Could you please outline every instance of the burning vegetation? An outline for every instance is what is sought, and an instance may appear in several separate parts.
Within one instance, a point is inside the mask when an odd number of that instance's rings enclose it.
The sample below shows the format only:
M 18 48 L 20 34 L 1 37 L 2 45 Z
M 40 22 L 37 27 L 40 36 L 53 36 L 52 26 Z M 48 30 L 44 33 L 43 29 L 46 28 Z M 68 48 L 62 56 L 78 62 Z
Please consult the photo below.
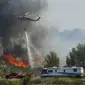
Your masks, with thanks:
M 15 66 L 20 67 L 29 68 L 30 67 L 30 63 L 27 64 L 25 61 L 26 60 L 22 60 L 16 61 L 18 60 L 14 57 L 10 55 L 5 55 L 3 56 L 4 58 L 5 59 L 11 64 Z M 40 61 L 38 60 L 33 61 L 35 62 L 35 64 L 39 65 L 40 63 Z
M 16 58 L 12 57 L 14 56 L 8 55 L 4 55 L 4 57 L 10 64 L 20 67 L 28 68 L 30 66 L 24 62 L 24 60 L 17 61 Z

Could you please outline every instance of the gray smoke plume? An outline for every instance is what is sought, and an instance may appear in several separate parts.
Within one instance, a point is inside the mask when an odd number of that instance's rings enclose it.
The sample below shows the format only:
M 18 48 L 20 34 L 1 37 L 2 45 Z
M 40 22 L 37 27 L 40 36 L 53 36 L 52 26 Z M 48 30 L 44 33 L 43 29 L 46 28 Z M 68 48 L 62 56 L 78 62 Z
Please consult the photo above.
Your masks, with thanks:
M 24 28 L 27 28 L 29 34 L 32 34 L 30 35 L 31 39 L 31 40 L 36 47 L 39 48 L 40 48 L 42 43 L 41 43 L 43 39 L 41 39 L 45 36 L 44 29 L 41 30 L 41 27 L 39 28 L 36 27 L 38 26 L 34 26 L 35 25 L 36 25 L 34 22 L 34 24 L 31 22 L 28 21 L 27 23 L 26 21 L 22 22 L 19 21 L 15 18 L 21 15 L 23 15 L 28 12 L 32 13 L 33 14 L 39 15 L 41 11 L 42 10 L 46 7 L 47 3 L 46 5 L 46 0 L 0 0 L 0 37 L 3 44 L 4 49 L 5 48 L 8 48 L 12 47 L 12 42 L 10 41 L 13 41 L 13 43 L 23 44 L 22 43 L 18 41 L 21 40 L 23 43 L 24 32 Z

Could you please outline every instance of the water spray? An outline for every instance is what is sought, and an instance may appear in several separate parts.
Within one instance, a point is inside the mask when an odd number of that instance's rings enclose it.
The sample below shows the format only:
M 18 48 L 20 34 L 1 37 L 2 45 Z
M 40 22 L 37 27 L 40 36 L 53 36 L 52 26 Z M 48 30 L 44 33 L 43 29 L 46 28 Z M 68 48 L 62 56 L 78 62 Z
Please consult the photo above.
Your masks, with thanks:
M 34 65 L 34 62 L 31 51 L 30 46 L 30 40 L 26 30 L 26 28 L 23 30 L 25 30 L 26 42 L 27 48 L 28 60 L 28 65 L 30 62 L 30 65 L 33 69 Z

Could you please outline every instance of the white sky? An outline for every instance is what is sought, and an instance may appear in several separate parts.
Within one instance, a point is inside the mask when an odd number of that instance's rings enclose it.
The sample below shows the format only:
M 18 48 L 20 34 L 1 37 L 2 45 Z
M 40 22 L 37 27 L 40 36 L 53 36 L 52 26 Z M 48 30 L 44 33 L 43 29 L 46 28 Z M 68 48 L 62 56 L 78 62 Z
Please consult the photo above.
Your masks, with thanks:
M 85 0 L 48 0 L 48 6 L 49 12 L 49 16 L 51 19 L 51 24 L 52 22 L 51 26 L 52 25 L 56 27 L 56 25 L 59 29 L 63 30 L 61 29 L 69 29 L 78 28 L 85 29 Z
M 54 29 L 55 32 L 58 28 L 59 31 L 65 30 L 63 29 L 67 29 L 71 30 L 75 28 L 85 29 L 85 0 L 47 0 L 48 2 L 48 12 L 47 10 L 45 11 L 44 12 L 42 15 L 43 16 L 42 21 L 41 21 L 43 25 L 47 26 L 49 29 L 47 30 L 51 30 L 51 33 Z M 79 42 L 77 42 L 73 40 L 72 41 L 66 40 L 61 40 L 56 36 L 58 35 L 54 36 L 51 40 L 48 38 L 49 39 L 49 43 L 46 43 L 50 45 L 48 46 L 49 48 L 50 46 L 49 51 L 50 49 L 51 48 L 55 50 L 56 52 L 57 50 L 57 52 L 60 57 L 61 65 L 64 65 L 65 63 L 65 57 L 71 49 L 73 47 L 77 45 L 78 45 Z M 50 29 L 51 27 L 52 29 Z
M 75 28 L 85 29 L 85 0 L 47 0 L 48 2 L 48 11 L 47 9 L 45 10 L 40 14 L 42 14 L 41 18 L 42 17 L 40 21 L 40 24 L 45 26 L 49 29 L 45 29 L 48 30 L 50 32 L 50 36 L 46 38 L 48 38 L 48 39 L 47 43 L 45 40 L 45 44 L 47 44 L 47 49 L 45 50 L 46 52 L 48 48 L 48 50 L 52 50 L 51 49 L 57 52 L 60 58 L 60 64 L 63 65 L 65 64 L 65 57 L 71 49 L 72 48 L 76 46 L 77 44 L 82 42 L 80 38 L 78 41 L 74 40 L 63 40 L 58 37 L 57 36 L 57 28 L 60 31 L 64 31 L 62 30 L 67 29 L 71 30 Z M 62 36 L 63 38 L 66 36 Z M 52 35 L 52 39 L 51 37 Z M 52 33 L 53 32 L 55 33 Z M 53 35 L 54 34 L 56 35 Z

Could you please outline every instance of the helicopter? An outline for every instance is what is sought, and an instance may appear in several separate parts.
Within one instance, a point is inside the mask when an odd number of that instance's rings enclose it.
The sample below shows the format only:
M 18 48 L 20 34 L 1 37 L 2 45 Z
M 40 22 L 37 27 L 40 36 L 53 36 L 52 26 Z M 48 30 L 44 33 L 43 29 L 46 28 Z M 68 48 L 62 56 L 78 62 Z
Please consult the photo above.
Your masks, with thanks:
M 18 16 L 17 19 L 21 20 L 22 23 L 23 19 L 25 21 L 37 21 L 42 17 L 38 17 L 37 19 L 30 18 L 29 16 L 29 12 L 27 13 L 23 16 Z

